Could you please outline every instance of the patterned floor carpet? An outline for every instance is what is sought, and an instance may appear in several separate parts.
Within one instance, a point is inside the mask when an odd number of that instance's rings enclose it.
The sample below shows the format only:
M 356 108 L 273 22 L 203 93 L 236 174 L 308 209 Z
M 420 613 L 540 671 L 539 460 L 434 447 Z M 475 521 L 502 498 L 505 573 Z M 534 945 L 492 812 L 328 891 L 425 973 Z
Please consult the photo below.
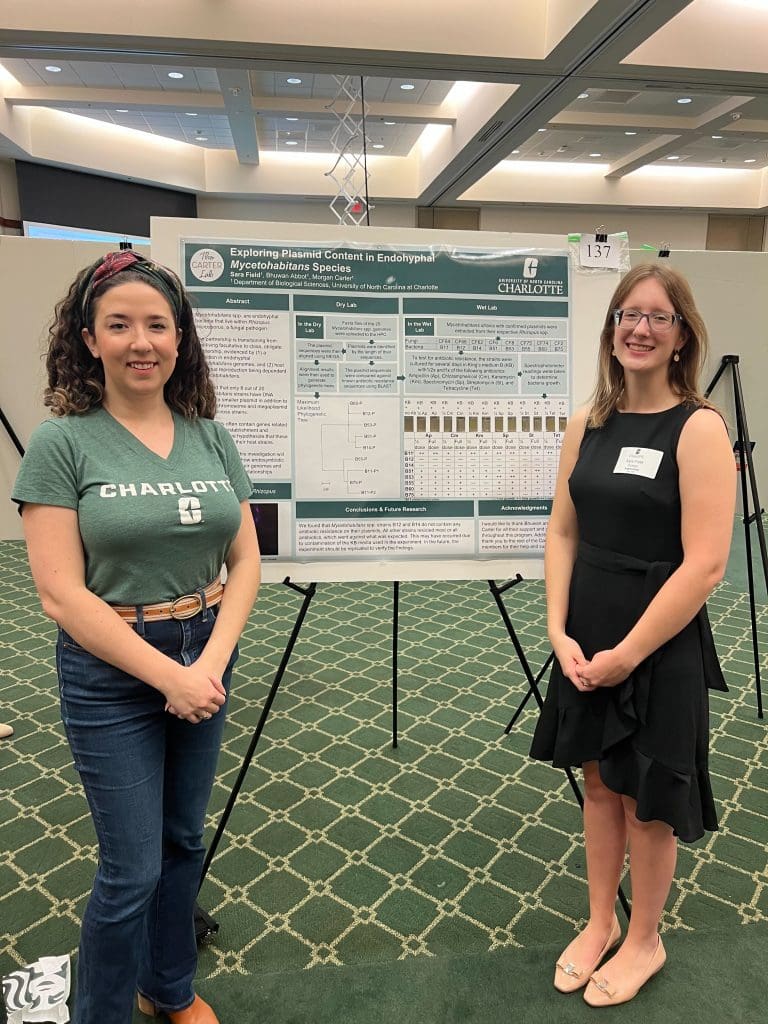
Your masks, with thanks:
M 201 977 L 284 971 L 324 964 L 390 962 L 414 956 L 443 956 L 566 941 L 585 916 L 586 896 L 579 812 L 563 774 L 526 757 L 536 711 L 527 711 L 509 737 L 502 730 L 525 691 L 525 681 L 486 583 L 405 583 L 401 588 L 400 657 L 400 745 L 391 749 L 391 584 L 331 584 L 319 586 L 259 748 L 199 901 L 222 928 L 201 955 Z M 4 589 L 0 604 L 0 720 L 14 723 L 15 739 L 0 744 L 0 975 L 42 955 L 75 950 L 80 913 L 95 869 L 94 833 L 59 724 L 51 624 L 41 615 L 21 543 L 0 543 Z M 725 582 L 710 600 L 710 614 L 730 693 L 712 695 L 711 768 L 722 823 L 720 831 L 680 851 L 678 876 L 664 914 L 663 929 L 708 929 L 768 920 L 768 725 L 756 718 L 747 597 Z M 213 830 L 239 768 L 301 601 L 284 585 L 265 585 L 242 642 L 233 702 L 208 822 Z M 542 583 L 531 581 L 509 591 L 506 604 L 534 669 L 546 658 Z M 762 647 L 768 644 L 768 612 L 762 603 L 759 610 Z

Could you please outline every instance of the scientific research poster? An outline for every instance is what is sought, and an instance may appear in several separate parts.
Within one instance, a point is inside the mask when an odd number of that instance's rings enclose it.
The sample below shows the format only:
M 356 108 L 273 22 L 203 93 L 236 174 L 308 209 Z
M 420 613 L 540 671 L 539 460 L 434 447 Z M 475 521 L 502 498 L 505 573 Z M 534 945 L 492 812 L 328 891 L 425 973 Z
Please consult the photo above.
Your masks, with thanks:
M 374 559 L 486 559 L 541 555 L 554 489 L 558 456 L 570 406 L 569 295 L 568 261 L 565 253 L 442 246 L 409 246 L 228 241 L 183 238 L 180 245 L 184 282 L 195 298 L 197 328 L 214 377 L 221 419 L 234 437 L 253 484 L 252 502 L 264 555 L 270 560 L 363 562 Z

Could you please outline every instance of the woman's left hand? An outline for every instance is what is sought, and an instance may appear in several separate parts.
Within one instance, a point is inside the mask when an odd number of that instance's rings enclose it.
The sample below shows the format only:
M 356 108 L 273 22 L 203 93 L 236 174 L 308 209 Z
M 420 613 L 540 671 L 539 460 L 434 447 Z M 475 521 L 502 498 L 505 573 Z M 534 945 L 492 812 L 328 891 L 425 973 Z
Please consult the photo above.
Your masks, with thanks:
M 635 666 L 629 663 L 618 647 L 597 652 L 592 659 L 579 669 L 578 676 L 583 688 L 587 691 L 603 687 L 613 687 L 625 681 Z

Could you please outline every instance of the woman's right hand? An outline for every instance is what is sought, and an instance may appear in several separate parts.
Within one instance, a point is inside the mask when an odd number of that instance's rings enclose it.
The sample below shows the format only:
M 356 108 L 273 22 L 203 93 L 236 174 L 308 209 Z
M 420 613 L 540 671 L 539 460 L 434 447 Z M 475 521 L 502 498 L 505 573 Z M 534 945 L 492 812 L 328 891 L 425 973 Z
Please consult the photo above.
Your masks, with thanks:
M 579 677 L 579 671 L 588 664 L 579 644 L 567 634 L 563 634 L 552 641 L 553 650 L 563 673 L 576 688 L 583 692 L 589 692 L 589 687 L 585 687 Z
M 171 713 L 194 724 L 210 718 L 219 711 L 226 700 L 226 691 L 221 681 L 196 662 L 188 666 L 179 666 L 173 680 L 161 689 L 166 698 L 166 710 Z

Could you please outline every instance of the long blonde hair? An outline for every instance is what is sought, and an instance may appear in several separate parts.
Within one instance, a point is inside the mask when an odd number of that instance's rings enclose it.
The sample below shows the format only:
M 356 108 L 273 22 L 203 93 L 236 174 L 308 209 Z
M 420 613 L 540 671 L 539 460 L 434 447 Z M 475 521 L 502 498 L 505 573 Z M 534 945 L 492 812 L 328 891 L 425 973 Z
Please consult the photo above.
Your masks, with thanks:
M 708 336 L 704 322 L 696 306 L 690 286 L 681 274 L 666 264 L 649 263 L 637 266 L 622 277 L 610 301 L 600 337 L 597 385 L 592 396 L 587 426 L 593 428 L 602 426 L 616 408 L 624 389 L 624 374 L 622 366 L 612 353 L 615 327 L 614 310 L 621 308 L 627 296 L 640 282 L 653 278 L 664 288 L 675 311 L 682 317 L 680 327 L 684 343 L 679 350 L 679 361 L 669 361 L 669 383 L 673 391 L 682 401 L 704 407 L 712 407 L 700 392 L 699 379 L 708 353 Z

